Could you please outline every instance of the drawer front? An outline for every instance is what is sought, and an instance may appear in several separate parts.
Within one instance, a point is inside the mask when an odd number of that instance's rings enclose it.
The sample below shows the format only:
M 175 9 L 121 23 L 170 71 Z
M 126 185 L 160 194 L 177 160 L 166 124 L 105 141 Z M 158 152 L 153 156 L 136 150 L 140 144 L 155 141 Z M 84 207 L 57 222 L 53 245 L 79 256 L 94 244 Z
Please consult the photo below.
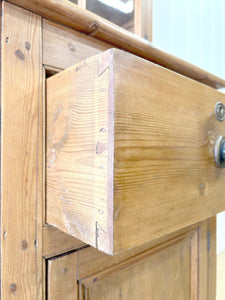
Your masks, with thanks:
M 217 101 L 225 104 L 225 95 L 211 88 L 128 53 L 113 48 L 96 56 L 90 58 L 52 77 L 47 80 L 47 185 L 47 222 L 110 255 L 145 243 L 207 218 L 225 209 L 225 202 L 223 188 L 225 180 L 225 170 L 216 166 L 214 158 L 215 144 L 220 136 L 225 136 L 225 121 L 219 121 L 214 114 Z

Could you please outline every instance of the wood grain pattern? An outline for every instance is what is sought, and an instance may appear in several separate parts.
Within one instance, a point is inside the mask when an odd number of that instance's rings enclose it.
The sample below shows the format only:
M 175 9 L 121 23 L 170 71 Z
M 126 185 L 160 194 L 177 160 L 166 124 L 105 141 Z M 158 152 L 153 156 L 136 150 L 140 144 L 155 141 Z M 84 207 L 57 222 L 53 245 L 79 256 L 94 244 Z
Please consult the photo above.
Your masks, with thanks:
M 116 255 L 110 256 L 104 253 L 103 253 L 92 247 L 88 247 L 77 252 L 77 258 L 79 262 L 77 272 L 77 279 L 79 280 L 99 272 L 105 269 L 107 269 L 116 264 L 121 263 L 137 256 L 151 249 L 160 249 L 166 245 L 173 244 L 176 239 L 178 240 L 189 234 L 195 236 L 199 228 L 203 228 L 206 232 L 207 237 L 207 229 L 205 229 L 204 225 L 206 222 L 206 228 L 207 228 L 207 220 L 202 222 L 188 227 L 189 228 L 184 228 L 169 235 L 163 236 L 163 237 L 147 243 L 138 247 L 131 249 L 127 251 L 124 251 Z M 197 245 L 198 248 L 201 245 Z
M 215 166 L 213 155 L 215 142 L 219 135 L 225 135 L 224 123 L 216 120 L 214 108 L 217 101 L 225 102 L 225 96 L 217 91 L 120 50 L 109 50 L 70 68 L 59 74 L 48 79 L 47 90 L 47 221 L 64 231 L 107 253 L 114 253 L 124 249 L 132 248 L 165 235 L 214 215 L 225 208 L 222 188 L 225 178 L 225 171 Z
M 63 69 L 65 69 L 93 55 L 98 54 L 107 49 L 111 48 L 111 45 L 97 40 L 92 37 L 85 36 L 80 33 L 70 29 L 66 27 L 47 20 L 43 20 L 43 63 L 47 65 L 52 66 Z
M 206 222 L 187 228 L 189 233 L 180 238 L 178 231 L 131 250 L 124 252 L 117 256 L 110 257 L 88 246 L 81 250 L 83 243 L 50 226 L 43 228 L 43 254 L 48 258 L 62 253 L 69 250 L 80 250 L 74 253 L 48 260 L 47 278 L 48 282 L 48 295 L 45 294 L 45 263 L 42 259 L 42 204 L 44 177 L 42 176 L 44 160 L 42 156 L 44 129 L 43 125 L 44 113 L 42 106 L 42 82 L 44 78 L 42 72 L 41 18 L 7 3 L 0 3 L 4 5 L 2 23 L 2 36 L 1 40 L 2 48 L 1 74 L 2 84 L 1 88 L 2 120 L 1 158 L 3 159 L 1 174 L 2 179 L 1 186 L 1 215 L 1 299 L 45 299 L 46 295 L 50 299 L 77 299 L 77 284 L 76 279 L 80 278 L 80 287 L 79 294 L 81 298 L 102 299 L 109 298 L 115 300 L 114 296 L 123 297 L 132 299 L 136 294 L 137 298 L 151 294 L 146 292 L 148 288 L 146 278 L 151 272 L 152 266 L 151 262 L 155 257 L 156 277 L 150 280 L 154 287 L 153 296 L 163 297 L 161 286 L 156 289 L 154 281 L 158 284 L 164 276 L 175 285 L 171 284 L 168 289 L 168 297 L 178 296 L 182 299 L 189 295 L 192 300 L 214 300 L 215 295 L 216 233 L 215 218 L 210 220 L 208 226 Z M 60 57 L 59 48 L 54 55 L 53 65 Z M 97 149 L 99 153 L 106 148 L 98 144 Z M 52 73 L 58 72 L 59 68 L 51 66 Z M 186 271 L 189 275 L 189 290 L 187 286 L 187 276 Z M 207 204 L 206 211 L 213 208 Z M 60 30 L 67 32 L 66 28 L 60 27 Z M 59 44 L 67 45 L 63 39 Z M 69 63 L 71 57 L 61 65 Z M 103 65 L 107 67 L 107 60 L 103 61 Z M 214 139 L 212 130 L 210 141 Z M 163 251 L 165 261 L 161 261 Z M 186 264 L 182 259 L 183 253 L 185 257 Z M 168 262 L 171 253 L 173 258 Z M 201 193 L 205 187 L 201 185 Z M 177 237 L 171 241 L 172 235 Z M 162 243 L 167 240 L 166 247 Z M 180 275 L 178 279 L 172 276 Z
M 77 296 L 77 288 L 76 271 L 77 261 L 76 256 L 76 252 L 69 254 L 56 258 L 48 260 L 48 291 L 47 300 L 59 300 L 63 299 L 70 300 L 74 300 L 78 299 Z
M 42 255 L 46 258 L 54 257 L 55 256 L 68 252 L 72 250 L 78 249 L 83 247 L 87 245 L 82 242 L 82 241 L 78 240 L 63 232 L 52 226 L 45 226 L 43 229 L 43 250 Z
M 185 78 L 135 57 L 125 55 L 121 52 L 117 52 L 119 63 L 114 65 L 114 71 L 119 80 L 115 82 L 115 105 L 114 160 L 114 249 L 121 249 L 139 245 L 157 235 L 163 235 L 214 215 L 218 212 L 225 209 L 222 187 L 225 179 L 225 171 L 216 167 L 214 160 L 214 144 L 219 135 L 225 135 L 225 127 L 223 122 L 218 122 L 214 114 L 214 108 L 217 101 L 225 102 L 225 96 L 217 91 L 193 81 Z M 128 78 L 128 73 L 133 75 Z
M 208 294 L 208 300 L 212 300 L 216 299 L 216 285 L 217 277 L 216 279 L 217 261 L 217 255 L 216 251 L 217 237 L 216 232 L 217 224 L 216 215 L 208 220 L 207 242 L 208 260 L 208 282 L 207 286 Z
M 112 142 L 112 133 L 113 123 L 109 121 L 109 116 L 112 112 L 112 107 L 109 106 L 107 99 L 111 97 L 112 85 L 108 80 L 109 70 L 102 72 L 95 60 L 90 60 L 89 76 L 86 72 L 86 61 L 71 69 L 74 75 L 79 74 L 77 77 L 77 87 L 71 80 L 71 85 L 75 87 L 74 93 L 80 96 L 76 106 L 69 100 L 71 92 L 65 90 L 65 94 L 62 96 L 55 87 L 59 84 L 63 72 L 48 79 L 47 88 L 47 199 L 47 222 L 76 237 L 85 242 L 105 251 L 112 248 L 112 203 L 111 199 L 112 195 L 111 191 L 113 184 L 112 174 L 111 170 L 112 166 L 112 149 L 104 149 L 104 153 L 97 153 L 103 151 L 102 147 Z M 76 153 L 76 158 L 72 155 L 74 147 L 73 141 L 63 153 L 67 158 L 63 158 L 61 166 L 57 165 L 60 161 L 58 156 L 64 146 L 64 142 L 70 134 L 70 125 L 75 131 L 77 148 Z M 70 177 L 70 171 L 68 172 L 65 167 L 68 163 L 72 167 L 74 176 Z M 85 82 L 89 82 L 90 86 L 83 89 L 80 88 Z M 97 81 L 92 80 L 93 74 L 100 74 Z M 72 79 L 72 73 L 68 72 L 67 80 Z M 85 119 L 83 113 L 79 108 L 83 107 L 86 112 Z M 60 178 L 55 173 L 56 168 L 61 173 Z M 75 217 L 73 206 L 77 206 L 77 212 Z M 58 78 L 58 84 L 51 78 Z M 101 230 L 101 237 L 96 233 Z M 57 191 L 55 183 L 60 187 Z M 52 105 L 53 100 L 57 105 Z M 80 199 L 85 199 L 85 204 Z M 85 136 L 81 133 L 85 131 Z
M 1 121 L 2 126 L 1 131 L 2 135 L 1 140 L 1 265 L 1 285 L 2 299 L 42 299 L 42 126 L 42 91 L 42 69 L 41 17 L 12 5 L 4 2 L 3 6 L 2 29 L 2 52 L 1 71 L 2 75 L 1 98 Z
M 82 32 L 89 35 L 94 36 L 98 39 L 106 42 L 149 60 L 163 66 L 176 72 L 204 83 L 215 88 L 220 88 L 225 87 L 225 80 L 217 77 L 199 68 L 173 56 L 159 49 L 149 42 L 116 25 L 111 23 L 106 20 L 99 17 L 90 12 L 83 9 L 66 0 L 59 0 L 55 1 L 49 0 L 37 0 L 33 1 L 27 0 L 9 0 L 9 2 L 13 3 L 36 13 L 46 18 L 57 22 Z
M 198 244 L 199 257 L 198 264 L 200 266 L 199 271 L 199 284 L 198 296 L 200 300 L 205 300 L 203 299 L 211 300 L 215 300 L 208 297 L 208 289 L 206 288 L 208 285 L 208 278 L 209 274 L 211 271 L 208 267 L 209 252 L 208 251 L 208 225 L 209 219 L 207 219 L 199 225 L 198 234 L 199 239 Z M 216 236 L 216 231 L 215 231 L 211 233 Z M 216 287 L 212 287 L 213 289 Z
M 154 299 L 176 299 L 175 295 L 179 295 L 178 299 L 199 300 L 213 300 L 207 290 L 207 285 L 213 288 L 208 282 L 211 271 L 208 264 L 210 254 L 207 249 L 208 219 L 202 222 L 186 229 L 187 233 L 181 231 L 157 241 L 153 244 L 140 248 L 136 253 L 128 250 L 125 256 L 108 256 L 90 247 L 74 252 L 71 257 L 67 255 L 48 260 L 48 288 L 54 300 L 62 299 L 68 293 L 69 299 L 76 299 L 77 295 L 77 289 L 73 287 L 75 277 L 79 282 L 78 299 L 96 299 L 100 300 L 121 299 L 144 299 L 148 299 L 146 295 Z M 216 233 L 215 228 L 211 228 L 211 232 L 215 237 Z M 66 268 L 68 272 L 62 272 Z M 66 273 L 68 277 L 63 277 Z M 67 293 L 66 288 L 69 284 Z
M 190 246 L 192 233 L 179 238 L 141 254 L 123 263 L 102 271 L 79 281 L 79 286 L 81 299 L 89 300 L 96 299 L 100 300 L 127 299 L 149 299 L 174 300 L 172 299 L 192 300 L 191 296 L 192 284 L 192 275 L 189 267 L 194 263 L 191 259 L 198 260 L 198 257 L 191 256 Z M 198 288 L 197 283 L 194 288 Z
M 198 300 L 199 298 L 199 266 L 200 268 L 199 261 L 199 248 L 200 244 L 199 235 L 199 228 L 197 228 L 197 229 L 192 235 L 190 239 L 190 276 L 191 280 L 190 285 L 191 286 L 190 297 L 191 300 Z
M 137 261 L 141 256 L 146 257 L 149 250 L 152 256 L 162 250 L 166 251 L 167 247 L 175 244 L 179 245 L 179 241 L 183 241 L 184 239 L 188 239 L 189 243 L 190 266 L 189 270 L 190 286 L 189 294 L 190 292 L 190 300 L 198 299 L 199 300 L 214 300 L 213 295 L 215 292 L 215 260 L 210 260 L 211 253 L 216 253 L 214 243 L 210 253 L 208 250 L 208 243 L 207 239 L 208 233 L 208 222 L 214 223 L 215 217 L 204 221 L 185 229 L 188 232 L 180 231 L 164 238 L 140 247 L 135 250 L 126 251 L 125 253 L 113 256 L 108 256 L 90 247 L 77 252 L 78 267 L 77 272 L 77 278 L 80 282 L 80 295 L 84 295 L 86 283 L 91 283 L 91 279 L 95 279 L 96 283 L 100 274 L 109 274 L 109 271 L 112 266 L 131 265 L 130 261 Z M 165 279 L 167 282 L 167 276 L 164 277 L 165 273 L 159 275 L 158 280 L 163 285 Z M 210 232 L 214 242 L 216 235 L 216 229 L 211 226 Z M 158 292 L 162 289 L 159 287 L 154 290 L 154 295 L 153 299 L 155 299 Z M 169 264 L 169 270 L 173 270 L 177 268 L 176 264 Z M 99 290 L 104 289 L 104 280 L 102 286 L 99 283 Z M 163 267 L 167 268 L 166 262 Z M 168 294 L 170 293 L 170 287 L 168 290 Z M 181 256 L 177 253 L 177 257 Z M 127 279 L 130 278 L 128 274 Z M 186 291 L 184 288 L 184 294 Z M 81 296 L 80 299 L 84 299 Z M 171 289 L 173 289 L 172 284 Z M 161 261 L 159 263 L 160 266 Z
M 108 256 L 90 247 L 74 252 L 71 257 L 67 255 L 48 260 L 48 289 L 51 293 L 51 299 L 58 300 L 68 295 L 69 299 L 76 299 L 77 295 L 77 290 L 74 286 L 74 280 L 77 279 L 79 283 L 78 299 L 96 299 L 100 300 L 121 299 L 148 299 L 147 295 L 153 299 L 176 299 L 176 295 L 181 299 L 196 300 L 213 300 L 207 290 L 207 284 L 211 289 L 215 289 L 208 282 L 211 271 L 208 262 L 210 255 L 207 248 L 208 219 L 202 222 L 186 229 L 187 233 L 181 231 L 157 241 L 153 244 L 143 246 L 137 251 L 127 251 L 124 256 L 119 255 L 115 256 Z M 215 236 L 216 234 L 215 228 L 211 227 L 211 233 Z M 63 272 L 66 267 L 67 271 Z M 64 276 L 66 273 L 68 277 Z M 68 293 L 66 289 L 68 286 Z

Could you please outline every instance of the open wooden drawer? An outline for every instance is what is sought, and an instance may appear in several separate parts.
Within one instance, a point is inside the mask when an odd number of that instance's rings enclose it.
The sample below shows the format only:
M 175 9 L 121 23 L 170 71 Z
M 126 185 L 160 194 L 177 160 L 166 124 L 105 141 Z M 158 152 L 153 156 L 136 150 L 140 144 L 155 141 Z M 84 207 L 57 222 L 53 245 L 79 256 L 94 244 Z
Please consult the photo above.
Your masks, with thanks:
M 224 192 L 225 170 L 216 166 L 214 158 L 215 144 L 220 136 L 225 136 L 225 121 L 219 121 L 215 114 L 215 106 L 217 102 L 225 103 L 225 95 L 207 86 L 163 68 L 150 62 L 120 50 L 111 49 L 99 55 L 90 58 L 52 77 L 47 80 L 47 154 L 46 165 L 47 179 L 47 195 L 46 218 L 47 222 L 108 254 L 113 254 L 123 250 L 135 247 L 212 216 L 225 209 L 225 196 Z

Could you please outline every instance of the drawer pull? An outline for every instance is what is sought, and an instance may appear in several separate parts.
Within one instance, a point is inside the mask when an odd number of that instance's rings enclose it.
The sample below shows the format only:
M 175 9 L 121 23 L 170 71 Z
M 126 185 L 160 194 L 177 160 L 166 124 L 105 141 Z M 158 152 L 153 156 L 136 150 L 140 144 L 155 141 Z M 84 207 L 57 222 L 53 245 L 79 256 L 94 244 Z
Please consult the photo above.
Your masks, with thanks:
M 225 107 L 223 103 L 219 102 L 218 102 L 215 107 L 215 114 L 217 118 L 219 121 L 223 121 L 225 118 Z
M 225 166 L 225 138 L 222 136 L 220 136 L 217 140 L 215 144 L 215 161 L 217 166 L 221 168 L 224 168 Z

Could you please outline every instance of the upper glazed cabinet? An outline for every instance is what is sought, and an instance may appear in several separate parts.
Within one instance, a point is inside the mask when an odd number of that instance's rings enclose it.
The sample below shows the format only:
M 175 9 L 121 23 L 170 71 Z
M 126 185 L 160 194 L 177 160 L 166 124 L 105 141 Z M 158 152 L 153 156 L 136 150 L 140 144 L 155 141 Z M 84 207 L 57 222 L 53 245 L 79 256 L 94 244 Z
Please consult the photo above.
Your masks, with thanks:
M 152 40 L 152 0 L 116 0 L 112 1 L 106 0 L 68 0 L 71 2 L 89 11 L 94 13 L 107 20 L 129 31 L 150 41 Z

